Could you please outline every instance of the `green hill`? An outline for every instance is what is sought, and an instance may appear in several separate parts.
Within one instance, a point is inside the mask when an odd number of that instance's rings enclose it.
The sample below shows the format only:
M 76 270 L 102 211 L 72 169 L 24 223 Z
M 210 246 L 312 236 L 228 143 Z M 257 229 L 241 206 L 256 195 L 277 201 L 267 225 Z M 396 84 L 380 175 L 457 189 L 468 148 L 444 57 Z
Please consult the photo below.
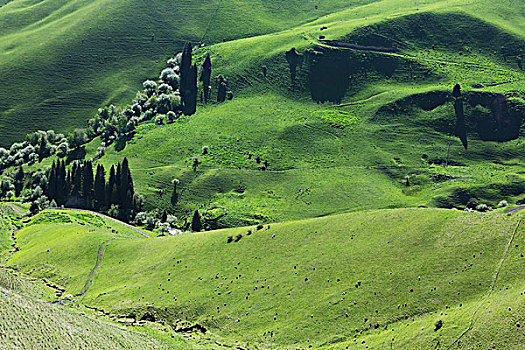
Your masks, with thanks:
M 190 349 L 195 348 L 181 337 L 174 339 L 154 331 L 147 332 L 127 329 L 115 323 L 106 322 L 87 316 L 84 312 L 47 303 L 43 300 L 51 298 L 51 293 L 45 286 L 38 286 L 5 270 L 0 270 L 0 292 L 3 296 L 0 300 L 0 325 L 2 332 L 0 339 L 0 346 L 4 349 L 50 349 L 81 348 L 114 349 L 131 349 L 139 347 L 143 349 Z
M 368 211 L 294 222 L 151 239 L 124 238 L 112 241 L 107 247 L 90 289 L 79 301 L 89 306 L 100 308 L 112 314 L 138 319 L 149 317 L 174 329 L 201 325 L 210 333 L 221 337 L 224 344 L 265 348 L 333 348 L 360 347 L 380 348 L 391 343 L 397 348 L 481 348 L 494 344 L 497 348 L 514 349 L 525 341 L 517 323 L 523 324 L 523 244 L 524 235 L 520 217 L 433 209 L 404 209 L 398 210 Z M 46 277 L 64 287 L 67 293 L 77 293 L 79 285 L 77 281 L 87 276 L 101 241 L 107 238 L 96 233 L 97 228 L 88 225 L 62 226 L 53 212 L 42 212 L 18 234 L 20 249 L 9 263 L 35 277 Z M 49 254 L 63 245 L 53 232 L 58 229 L 70 246 L 66 254 Z M 438 320 L 444 322 L 441 329 L 433 330 Z M 52 276 L 38 265 L 54 271 Z
M 218 0 L 150 1 L 86 0 L 14 0 L 0 8 L 0 82 L 2 98 L 0 104 L 0 146 L 6 147 L 24 137 L 26 133 L 40 129 L 47 130 L 70 131 L 74 127 L 83 127 L 86 121 L 94 115 L 99 107 L 107 103 L 122 104 L 128 103 L 146 78 L 155 77 L 167 58 L 182 48 L 183 43 L 188 40 L 207 44 L 277 31 L 311 20 L 340 8 L 356 6 L 370 1 L 362 0 L 349 2 L 341 0 L 321 0 L 314 2 L 274 0 L 270 1 Z
M 393 1 L 382 1 L 332 14 L 286 31 L 213 45 L 197 50 L 198 57 L 211 52 L 215 72 L 225 73 L 237 98 L 223 105 L 201 107 L 197 114 L 166 126 L 147 125 L 140 128 L 124 150 L 110 148 L 102 161 L 106 166 L 128 156 L 139 192 L 146 195 L 148 206 L 165 208 L 183 216 L 218 205 L 230 210 L 224 226 L 310 217 L 349 210 L 425 205 L 450 207 L 467 205 L 470 199 L 494 206 L 504 199 L 511 201 L 521 199 L 523 184 L 519 141 L 524 110 L 524 73 L 517 65 L 517 58 L 525 49 L 523 18 L 510 14 L 503 20 L 494 13 L 506 13 L 509 7 L 524 11 L 522 2 L 476 4 L 457 1 L 403 4 Z M 341 104 L 316 104 L 310 97 L 310 68 L 306 62 L 299 71 L 295 90 L 290 92 L 289 71 L 283 52 L 294 46 L 301 52 L 309 48 L 321 53 L 328 64 L 350 72 L 348 89 L 344 90 Z M 457 82 L 464 88 L 469 147 L 467 152 L 453 133 L 455 121 L 451 92 Z M 328 47 L 317 40 L 321 33 L 327 39 L 364 46 L 396 48 L 399 52 L 389 53 Z M 175 207 L 169 202 L 172 178 L 179 178 L 184 192 Z M 502 115 L 508 126 L 500 126 L 494 105 L 499 98 L 505 98 Z M 260 173 L 256 158 L 269 162 L 268 171 Z M 191 170 L 192 159 L 198 155 L 202 164 L 196 173 Z M 208 146 L 209 154 L 201 156 L 202 146 Z M 266 78 L 260 69 L 263 65 L 268 68 Z M 452 166 L 442 169 L 447 159 Z M 338 79 L 338 73 L 331 73 L 331 79 Z M 407 175 L 411 186 L 405 186 Z

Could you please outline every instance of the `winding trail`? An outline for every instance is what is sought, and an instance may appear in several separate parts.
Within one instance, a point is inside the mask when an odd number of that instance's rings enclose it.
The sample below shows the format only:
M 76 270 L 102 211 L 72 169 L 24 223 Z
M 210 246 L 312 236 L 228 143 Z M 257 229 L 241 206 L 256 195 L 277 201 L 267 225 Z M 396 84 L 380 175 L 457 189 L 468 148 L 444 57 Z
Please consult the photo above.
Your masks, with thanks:
M 507 211 L 504 211 L 505 214 L 510 215 L 514 213 L 525 209 L 525 206 L 522 206 L 518 207 L 506 210 Z
M 103 259 L 104 252 L 104 248 L 113 240 L 116 238 L 112 238 L 107 240 L 100 244 L 97 255 L 97 259 L 95 265 L 91 271 L 85 284 L 82 289 L 80 293 L 75 296 L 77 296 L 81 297 L 85 295 L 93 283 L 94 278 L 98 269 L 102 263 Z
M 8 203 L 4 203 L 4 205 L 8 206 L 10 208 L 15 211 L 15 212 L 21 216 L 23 215 L 23 213 L 19 208 L 12 204 Z
M 492 282 L 489 289 L 487 293 L 480 302 L 476 308 L 471 318 L 469 325 L 466 330 L 461 333 L 451 344 L 446 347 L 446 349 L 449 349 L 456 344 L 473 328 L 476 317 L 479 311 L 486 301 L 490 296 L 494 290 L 497 281 L 501 271 L 503 265 L 505 261 L 509 250 L 514 240 L 518 233 L 518 229 L 523 219 L 519 219 L 519 220 L 504 250 L 503 254 L 495 271 L 493 277 Z
M 7 256 L 6 263 L 10 259 L 12 255 L 20 250 L 18 246 L 17 245 L 16 238 L 16 234 L 20 231 L 16 228 L 12 228 L 11 231 L 11 239 L 13 243 L 11 245 L 13 249 L 9 250 L 6 255 Z M 24 214 L 14 205 L 8 203 L 4 203 L 6 207 L 13 210 L 14 211 L 21 216 Z M 4 221 L 2 218 L 2 224 L 5 228 L 6 226 Z M 2 214 L 3 216 L 3 212 L 2 210 Z

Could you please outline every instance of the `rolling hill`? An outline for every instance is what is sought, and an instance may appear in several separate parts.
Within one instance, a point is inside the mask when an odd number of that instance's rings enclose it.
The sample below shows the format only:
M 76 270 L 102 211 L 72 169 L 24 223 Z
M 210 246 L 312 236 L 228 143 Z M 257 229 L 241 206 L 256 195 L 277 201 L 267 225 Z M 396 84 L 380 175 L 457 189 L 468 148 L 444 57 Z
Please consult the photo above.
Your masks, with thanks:
M 523 213 L 504 214 L 503 209 L 481 212 L 524 201 L 523 120 L 525 116 L 525 3 L 520 0 L 358 0 L 249 0 L 123 1 L 119 0 L 0 0 L 0 146 L 6 147 L 38 128 L 65 131 L 84 125 L 104 104 L 128 105 L 145 79 L 156 79 L 170 57 L 188 40 L 197 44 L 193 54 L 198 64 L 210 53 L 214 73 L 226 76 L 234 98 L 221 103 L 199 104 L 197 113 L 162 125 L 147 120 L 98 155 L 99 136 L 66 156 L 67 161 L 91 159 L 107 168 L 128 158 L 135 191 L 145 196 L 145 209 L 160 218 L 162 211 L 178 216 L 178 227 L 186 230 L 195 211 L 204 214 L 219 209 L 228 214 L 219 220 L 206 222 L 207 231 L 168 236 L 160 232 L 144 232 L 93 212 L 54 208 L 22 217 L 0 203 L 0 343 L 0 347 L 126 348 L 269 349 L 519 349 L 525 343 L 524 234 Z M 467 143 L 458 139 L 455 115 L 459 103 L 464 111 Z M 53 155 L 23 168 L 30 177 L 59 159 Z M 294 47 L 302 58 L 293 81 L 285 54 Z M 173 179 L 179 179 L 176 201 L 172 198 Z M 456 83 L 462 85 L 461 99 L 452 92 Z M 17 169 L 13 166 L 0 174 L 0 181 Z M 212 82 L 212 97 L 217 94 L 216 82 Z
M 314 347 L 335 349 L 392 346 L 396 348 L 440 348 L 467 349 L 492 347 L 514 350 L 525 341 L 520 328 L 524 321 L 523 266 L 524 235 L 521 216 L 473 213 L 438 209 L 395 209 L 354 213 L 300 221 L 150 239 L 122 235 L 107 245 L 100 265 L 86 294 L 76 297 L 76 302 L 103 310 L 117 318 L 154 320 L 172 330 L 197 328 L 206 330 L 205 336 L 218 337 L 220 345 L 281 349 Z M 82 214 L 46 211 L 38 215 L 16 235 L 20 249 L 8 263 L 38 279 L 43 277 L 65 288 L 66 293 L 78 294 L 81 280 L 87 278 L 100 244 L 107 239 L 96 223 L 66 224 L 69 219 L 82 220 Z M 57 255 L 51 252 L 61 249 L 64 241 L 68 242 L 68 251 Z M 441 320 L 443 326 L 435 331 L 435 324 Z
M 207 44 L 277 31 L 311 20 L 335 10 L 367 3 L 367 1 L 320 0 L 315 2 L 274 0 L 270 1 L 218 0 L 209 1 L 197 0 L 171 1 L 167 0 L 141 1 L 98 0 L 94 1 L 78 0 L 15 0 L 3 5 L 0 9 L 0 91 L 2 98 L 0 105 L 0 146 L 5 147 L 23 138 L 27 133 L 41 129 L 45 130 L 70 131 L 75 127 L 83 127 L 102 105 L 109 103 L 120 104 L 128 103 L 146 78 L 155 77 L 167 58 L 182 49 L 184 42 L 189 40 Z

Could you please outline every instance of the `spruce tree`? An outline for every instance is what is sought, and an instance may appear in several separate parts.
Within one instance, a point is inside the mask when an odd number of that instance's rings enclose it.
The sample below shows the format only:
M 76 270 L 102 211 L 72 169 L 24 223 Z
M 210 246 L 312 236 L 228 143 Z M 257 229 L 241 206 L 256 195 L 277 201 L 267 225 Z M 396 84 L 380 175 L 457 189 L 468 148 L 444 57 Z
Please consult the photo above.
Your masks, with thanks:
M 94 184 L 94 208 L 99 211 L 103 210 L 105 206 L 106 193 L 105 172 L 103 165 L 99 164 L 97 167 Z
M 127 158 L 124 158 L 123 162 L 122 162 L 120 178 L 121 178 L 120 183 L 120 189 L 119 193 L 120 199 L 120 204 L 121 202 L 123 208 L 129 208 L 131 205 L 130 200 L 129 202 L 128 194 L 130 186 L 129 181 L 129 166 Z
M 225 101 L 226 99 L 228 85 L 226 77 L 225 79 L 222 75 L 220 75 L 217 77 L 218 83 L 217 102 L 221 103 Z
M 192 52 L 193 50 L 192 45 L 189 41 L 185 46 L 182 55 L 180 69 L 180 92 L 182 101 L 183 111 L 184 115 L 192 115 L 196 112 L 197 94 L 197 66 L 192 63 Z
M 56 200 L 58 205 L 64 205 L 67 201 L 70 188 L 67 175 L 65 160 L 59 161 L 57 167 L 58 168 L 57 173 L 57 185 Z
M 49 175 L 48 180 L 48 184 L 46 192 L 47 197 L 51 200 L 55 200 L 56 202 L 57 184 L 57 172 L 58 174 L 57 167 L 55 161 L 53 161 L 51 169 Z
M 47 141 L 45 137 L 43 136 L 41 136 L 38 150 L 39 162 L 48 155 Z
M 82 169 L 80 164 L 78 164 L 74 163 L 72 168 L 71 175 L 71 187 L 70 196 L 73 201 L 77 201 L 81 194 L 82 178 Z
M 197 82 L 198 72 L 196 64 L 193 64 L 189 71 L 187 82 L 187 86 L 185 94 L 184 102 L 183 107 L 183 113 L 188 116 L 192 115 L 196 113 L 197 105 L 197 94 L 198 96 Z
M 87 208 L 92 208 L 93 191 L 94 181 L 93 170 L 91 161 L 86 161 L 83 166 L 82 171 L 82 196 L 84 199 L 84 203 Z
M 177 188 L 180 182 L 178 179 L 175 179 L 172 181 L 173 185 L 173 189 L 171 198 L 171 202 L 173 205 L 177 204 L 178 201 L 178 197 Z
M 201 217 L 198 211 L 196 210 L 194 213 L 192 220 L 191 226 L 191 230 L 194 232 L 198 232 L 202 231 L 203 228 L 201 220 Z
M 167 220 L 167 214 L 166 210 L 163 210 L 162 217 L 161 215 L 161 220 L 159 220 L 163 223 L 165 223 Z
M 110 169 L 110 173 L 108 183 L 106 189 L 106 207 L 110 208 L 111 204 L 117 204 L 111 200 L 114 198 L 112 198 L 113 190 L 115 186 L 115 177 L 116 179 L 115 167 L 112 165 Z
M 210 88 L 212 69 L 212 64 L 210 55 L 208 53 L 202 65 L 200 80 L 203 84 L 203 88 L 204 102 L 207 104 L 210 93 Z
M 16 174 L 15 175 L 14 179 L 15 185 L 14 183 L 15 189 L 15 196 L 20 196 L 24 186 L 24 182 L 25 174 L 22 166 L 20 166 Z
M 113 199 L 111 200 L 114 200 L 113 204 L 121 205 L 121 201 L 120 199 L 124 196 L 120 193 L 122 193 L 122 185 L 121 187 L 122 182 L 122 178 L 121 163 L 117 163 L 115 178 L 115 184 L 114 188 L 116 191 L 116 197 L 112 194 Z

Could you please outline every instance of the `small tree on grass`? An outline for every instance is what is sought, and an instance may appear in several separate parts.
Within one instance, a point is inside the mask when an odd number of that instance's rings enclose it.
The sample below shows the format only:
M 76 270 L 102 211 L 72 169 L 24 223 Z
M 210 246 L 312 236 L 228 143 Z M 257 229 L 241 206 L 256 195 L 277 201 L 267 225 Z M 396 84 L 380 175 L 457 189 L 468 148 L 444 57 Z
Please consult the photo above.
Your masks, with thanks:
M 209 54 L 210 53 L 208 53 L 202 65 L 200 80 L 203 84 L 204 102 L 207 103 L 208 101 L 209 96 L 210 92 L 210 84 L 212 71 L 212 67 L 211 58 Z
M 201 216 L 197 210 L 194 213 L 192 220 L 191 226 L 191 230 L 194 232 L 198 232 L 202 231 L 203 228 L 201 220 Z
M 173 190 L 171 198 L 171 202 L 174 206 L 178 201 L 178 197 L 177 188 L 180 182 L 178 179 L 174 179 L 172 182 L 173 186 Z
M 88 140 L 86 133 L 84 129 L 75 129 L 73 133 L 70 134 L 68 138 L 69 142 L 69 146 L 73 149 L 77 148 L 86 143 Z

